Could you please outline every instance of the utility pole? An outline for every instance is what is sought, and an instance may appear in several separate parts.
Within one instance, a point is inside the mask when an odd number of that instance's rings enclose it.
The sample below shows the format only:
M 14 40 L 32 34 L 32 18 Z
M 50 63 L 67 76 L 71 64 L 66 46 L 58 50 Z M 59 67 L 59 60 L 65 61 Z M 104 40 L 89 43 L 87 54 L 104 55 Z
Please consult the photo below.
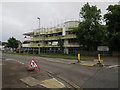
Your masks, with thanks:
M 39 42 L 38 46 L 39 46 L 38 54 L 40 54 L 40 18 L 39 17 L 37 18 L 39 21 Z

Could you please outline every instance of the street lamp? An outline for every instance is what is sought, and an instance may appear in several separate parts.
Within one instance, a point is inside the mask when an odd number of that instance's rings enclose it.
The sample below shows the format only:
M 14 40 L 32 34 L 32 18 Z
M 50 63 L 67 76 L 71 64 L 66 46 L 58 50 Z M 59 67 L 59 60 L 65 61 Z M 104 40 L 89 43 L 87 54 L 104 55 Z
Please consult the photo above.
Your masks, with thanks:
M 39 48 L 38 52 L 40 55 L 40 18 L 38 16 L 37 18 L 39 21 L 39 45 L 38 43 Z

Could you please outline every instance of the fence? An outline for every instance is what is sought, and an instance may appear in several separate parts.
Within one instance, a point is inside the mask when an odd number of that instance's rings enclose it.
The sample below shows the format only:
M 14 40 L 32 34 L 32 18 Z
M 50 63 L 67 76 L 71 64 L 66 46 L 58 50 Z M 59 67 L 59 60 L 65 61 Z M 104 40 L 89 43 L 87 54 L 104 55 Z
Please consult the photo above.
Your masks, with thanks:
M 115 51 L 101 52 L 96 51 L 98 50 L 94 51 L 89 51 L 78 48 L 68 48 L 68 54 L 71 55 L 77 55 L 79 53 L 83 56 L 97 56 L 99 52 L 102 56 L 118 56 L 119 54 L 119 52 Z M 47 47 L 42 48 L 44 47 L 40 48 L 40 51 L 41 54 L 67 54 L 64 52 L 64 48 L 60 49 L 62 48 L 55 47 L 51 47 L 53 48 L 48 47 L 46 48 Z M 34 54 L 38 54 L 38 50 L 39 50 L 38 48 L 31 48 L 29 49 L 24 49 L 18 50 L 15 52 L 20 53 L 27 53 Z

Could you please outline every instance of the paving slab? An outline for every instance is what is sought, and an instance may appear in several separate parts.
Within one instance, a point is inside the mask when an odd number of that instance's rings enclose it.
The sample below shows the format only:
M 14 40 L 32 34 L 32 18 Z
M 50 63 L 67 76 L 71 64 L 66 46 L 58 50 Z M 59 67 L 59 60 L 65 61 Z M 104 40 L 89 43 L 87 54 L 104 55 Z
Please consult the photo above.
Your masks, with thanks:
M 26 77 L 21 79 L 19 79 L 30 86 L 34 86 L 42 83 L 42 82 L 32 77 Z
M 80 63 L 80 65 L 91 66 L 95 65 L 92 63 Z
M 98 62 L 98 59 L 95 59 L 92 61 L 97 62 Z M 103 62 L 103 60 L 100 61 Z
M 41 85 L 47 88 L 65 88 L 64 84 L 63 84 L 55 79 L 56 78 L 51 78 L 53 79 L 50 79 L 42 81 L 43 83 L 39 85 Z

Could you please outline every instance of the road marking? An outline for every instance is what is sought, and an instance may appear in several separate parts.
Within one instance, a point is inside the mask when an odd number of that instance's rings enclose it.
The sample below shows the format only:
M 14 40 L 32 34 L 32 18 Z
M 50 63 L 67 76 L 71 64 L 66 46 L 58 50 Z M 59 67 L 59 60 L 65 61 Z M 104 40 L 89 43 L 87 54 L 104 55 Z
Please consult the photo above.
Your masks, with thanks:
M 57 75 L 57 79 L 58 78 L 69 84 L 71 86 L 78 89 L 79 90 L 83 90 L 81 88 L 72 82 L 64 78 L 59 75 Z M 53 72 L 49 71 L 47 71 L 50 76 L 54 78 L 51 74 L 55 74 Z
M 65 88 L 64 84 L 62 84 L 59 82 L 57 82 L 59 81 L 54 78 L 50 79 L 49 79 L 42 81 L 43 83 L 39 85 L 41 85 L 47 88 Z
M 81 88 L 72 82 L 64 78 L 59 75 L 58 76 L 58 77 L 71 85 L 73 86 L 71 87 L 78 88 L 76 89 L 81 90 Z
M 16 61 L 20 63 L 21 64 L 25 64 L 19 61 Z
M 77 60 L 70 60 L 63 59 L 59 58 L 61 59 L 56 58 L 58 59 L 54 58 L 48 58 L 50 59 L 46 58 L 41 57 L 41 58 L 51 62 L 58 62 L 66 64 L 68 63 L 68 64 Z M 56 60 L 53 60 L 54 59 Z
M 8 59 L 5 60 L 10 60 L 15 61 L 15 59 L 8 58 Z
M 119 67 L 120 65 L 112 65 L 107 68 Z
M 53 78 L 55 80 L 59 83 L 65 87 L 65 85 L 59 81 L 57 79 Z

